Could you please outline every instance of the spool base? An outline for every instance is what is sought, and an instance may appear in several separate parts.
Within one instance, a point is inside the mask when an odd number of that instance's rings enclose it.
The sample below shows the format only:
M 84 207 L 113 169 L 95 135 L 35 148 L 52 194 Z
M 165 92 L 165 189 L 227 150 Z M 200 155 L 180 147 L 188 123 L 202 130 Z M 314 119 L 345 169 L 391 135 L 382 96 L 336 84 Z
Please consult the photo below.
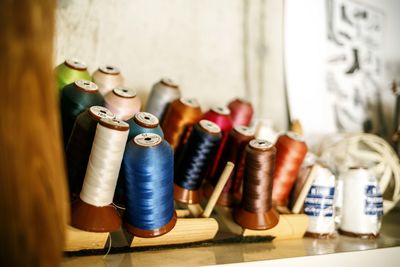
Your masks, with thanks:
M 79 198 L 74 202 L 72 203 L 71 212 L 71 225 L 77 228 L 85 231 L 94 232 L 111 232 L 119 230 L 121 226 L 121 219 L 115 207 L 111 205 L 109 205 L 102 207 L 97 207 L 84 202 Z
M 364 239 L 377 239 L 379 237 L 379 233 L 375 234 L 371 233 L 357 233 L 345 231 L 341 229 L 338 229 L 338 232 L 342 235 Z
M 241 207 L 237 209 L 236 208 L 233 214 L 233 218 L 235 222 L 244 228 L 255 230 L 266 230 L 271 228 L 278 224 L 279 220 L 279 215 L 277 211 L 273 208 L 268 211 L 264 213 L 255 213 L 249 212 Z
M 182 203 L 189 204 L 196 204 L 200 203 L 200 194 L 199 190 L 189 190 L 181 187 L 175 184 L 174 185 L 174 200 Z
M 234 221 L 244 228 L 255 230 L 266 230 L 272 228 L 278 224 L 279 220 L 279 215 L 277 211 L 273 208 L 268 211 L 264 213 L 252 213 L 245 210 L 245 209 L 241 207 L 234 210 Z
M 334 233 L 317 233 L 309 232 L 307 231 L 304 236 L 309 238 L 320 239 L 334 239 L 338 236 Z
M 165 225 L 157 229 L 150 230 L 146 230 L 138 228 L 126 222 L 125 221 L 124 225 L 128 231 L 130 233 L 135 236 L 146 238 L 151 238 L 161 236 L 171 231 L 174 227 L 176 223 L 177 219 L 177 215 L 175 211 L 170 221 Z

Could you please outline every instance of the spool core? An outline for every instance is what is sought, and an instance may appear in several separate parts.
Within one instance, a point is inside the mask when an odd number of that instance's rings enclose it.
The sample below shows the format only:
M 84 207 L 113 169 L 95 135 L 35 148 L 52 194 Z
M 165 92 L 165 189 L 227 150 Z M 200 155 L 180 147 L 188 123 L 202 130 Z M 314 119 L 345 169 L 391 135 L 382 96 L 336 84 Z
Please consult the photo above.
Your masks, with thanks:
M 115 117 L 114 113 L 107 109 L 107 108 L 100 106 L 93 106 L 89 108 L 89 115 L 97 121 L 98 121 L 103 118 L 105 118 L 114 119 Z
M 67 66 L 76 70 L 81 70 L 79 71 L 85 70 L 87 69 L 87 65 L 83 62 L 78 59 L 75 58 L 65 59 L 65 63 Z
M 240 125 L 236 126 L 234 128 L 235 131 L 244 136 L 250 137 L 248 136 L 254 136 L 255 132 L 254 129 L 251 128 L 246 126 Z
M 134 121 L 139 125 L 146 128 L 155 128 L 159 125 L 159 121 L 157 117 L 150 113 L 146 112 L 139 112 L 134 115 Z
M 219 107 L 213 107 L 211 110 L 216 113 L 220 115 L 224 115 L 225 116 L 230 115 L 231 112 L 230 111 L 227 107 L 217 106 Z
M 74 82 L 74 83 L 79 90 L 90 93 L 94 93 L 98 91 L 98 86 L 94 83 L 90 81 L 86 80 L 78 80 Z
M 162 78 L 160 81 L 160 83 L 172 88 L 177 89 L 179 88 L 178 84 L 176 82 L 169 78 Z
M 192 107 L 193 108 L 198 108 L 199 106 L 199 104 L 197 100 L 193 98 L 180 98 L 180 102 L 185 105 L 188 106 Z
M 115 67 L 116 66 L 107 65 L 105 66 L 103 66 L 99 67 L 99 71 L 105 74 L 113 75 L 117 75 L 121 73 L 120 72 L 119 68 Z
M 118 87 L 114 89 L 113 88 L 113 93 L 118 96 L 125 98 L 132 98 L 136 97 L 136 92 L 131 89 L 122 87 Z

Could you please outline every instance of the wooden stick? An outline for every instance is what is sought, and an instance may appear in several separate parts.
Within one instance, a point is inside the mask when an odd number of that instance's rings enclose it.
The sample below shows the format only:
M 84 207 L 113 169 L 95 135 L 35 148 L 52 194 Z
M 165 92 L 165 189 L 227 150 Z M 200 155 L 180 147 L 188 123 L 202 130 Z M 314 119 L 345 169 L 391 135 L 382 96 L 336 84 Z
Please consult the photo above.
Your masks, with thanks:
M 207 218 L 211 215 L 212 210 L 213 210 L 220 195 L 225 185 L 231 174 L 234 167 L 234 165 L 232 162 L 228 161 L 225 167 L 223 172 L 220 177 L 216 186 L 202 214 L 202 217 Z
M 190 212 L 190 214 L 194 217 L 199 217 L 203 212 L 203 210 L 200 204 L 188 204 L 187 207 Z

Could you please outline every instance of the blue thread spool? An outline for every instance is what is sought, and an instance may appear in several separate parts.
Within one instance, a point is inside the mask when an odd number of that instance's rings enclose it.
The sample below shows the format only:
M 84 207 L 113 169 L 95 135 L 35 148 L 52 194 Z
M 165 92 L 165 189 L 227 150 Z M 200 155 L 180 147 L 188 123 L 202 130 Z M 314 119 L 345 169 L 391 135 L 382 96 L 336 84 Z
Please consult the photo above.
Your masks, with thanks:
M 92 106 L 99 106 L 103 105 L 104 100 L 102 96 L 99 92 L 96 84 L 90 81 L 84 80 L 78 80 L 64 87 L 61 93 L 60 103 L 61 109 L 61 113 L 63 132 L 64 143 L 64 147 L 66 147 L 72 131 L 74 123 L 78 115 L 87 109 Z
M 134 117 L 126 121 L 130 127 L 130 131 L 128 137 L 128 141 L 131 141 L 131 139 L 140 134 L 147 133 L 154 133 L 158 135 L 162 138 L 164 137 L 163 131 L 159 125 L 159 121 L 157 117 L 150 113 L 146 112 L 139 112 L 134 115 Z M 125 187 L 124 166 L 122 165 L 117 185 L 115 195 L 114 202 L 121 206 L 125 206 Z
M 176 220 L 176 214 L 174 210 L 173 195 L 173 151 L 169 144 L 158 135 L 153 133 L 138 134 L 127 144 L 123 161 L 126 190 L 126 202 L 125 225 L 128 231 L 136 236 L 148 238 L 162 235 L 170 231 L 175 226 Z
M 130 119 L 126 122 L 130 125 L 130 130 L 128 138 L 129 141 L 137 135 L 144 133 L 154 133 L 160 135 L 164 139 L 164 135 L 162 130 L 160 126 L 159 125 L 159 119 L 154 115 L 150 113 L 146 112 L 139 112 L 135 114 L 133 118 Z
M 183 149 L 177 162 L 176 167 L 174 190 L 174 199 L 177 201 L 190 204 L 199 203 L 200 199 L 199 190 L 204 177 L 209 166 L 211 164 L 219 146 L 222 136 L 220 127 L 216 124 L 208 120 L 202 120 L 194 126 L 189 138 Z

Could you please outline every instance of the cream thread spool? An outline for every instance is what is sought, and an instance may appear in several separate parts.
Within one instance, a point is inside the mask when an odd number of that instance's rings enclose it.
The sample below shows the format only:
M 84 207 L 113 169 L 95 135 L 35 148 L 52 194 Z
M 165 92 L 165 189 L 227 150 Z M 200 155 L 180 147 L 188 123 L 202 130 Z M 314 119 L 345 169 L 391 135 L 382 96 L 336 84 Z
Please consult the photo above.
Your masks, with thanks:
M 339 231 L 342 234 L 356 237 L 367 238 L 376 238 L 379 234 L 381 223 L 381 217 L 383 214 L 383 200 L 376 177 L 370 174 L 368 170 L 359 167 L 355 168 L 351 168 L 342 176 L 343 184 L 343 205 L 341 209 L 341 219 Z
M 111 205 L 113 198 L 120 168 L 129 131 L 129 125 L 122 121 L 104 118 L 98 123 L 85 177 L 79 199 L 72 205 L 72 225 L 82 230 L 98 232 L 109 232 L 119 229 L 121 225 L 121 220 L 115 208 Z
M 122 87 L 115 88 L 106 95 L 104 99 L 105 101 L 105 106 L 113 112 L 118 120 L 122 120 L 126 121 L 132 118 L 136 113 L 140 112 L 141 104 L 141 100 L 137 96 L 135 91 L 131 89 Z
M 116 67 L 111 65 L 107 65 L 99 67 L 99 69 L 94 72 L 92 76 L 93 77 L 93 81 L 99 86 L 99 92 L 104 96 L 114 89 L 115 88 L 123 85 L 124 83 L 124 78 L 121 73 L 119 69 L 119 68 Z
M 334 208 L 335 186 L 335 177 L 329 169 L 321 165 L 317 164 L 315 178 L 304 202 L 304 212 L 309 218 L 309 222 L 306 235 L 310 237 L 327 238 L 334 236 L 335 228 L 335 215 Z
M 145 111 L 154 114 L 160 120 L 160 124 L 162 124 L 163 116 L 165 112 L 168 105 L 175 100 L 180 98 L 181 95 L 178 84 L 177 84 L 172 80 L 168 78 L 163 78 L 157 83 L 152 87 L 151 92 L 148 99 Z

